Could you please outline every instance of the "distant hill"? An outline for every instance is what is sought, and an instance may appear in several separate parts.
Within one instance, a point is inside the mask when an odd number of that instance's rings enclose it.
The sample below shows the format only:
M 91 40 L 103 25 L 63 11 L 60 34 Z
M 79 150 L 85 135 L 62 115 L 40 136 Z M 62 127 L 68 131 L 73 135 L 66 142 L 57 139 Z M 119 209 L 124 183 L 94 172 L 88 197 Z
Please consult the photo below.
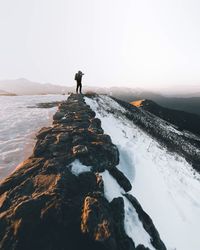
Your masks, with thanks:
M 180 95 L 180 94 L 175 95 L 175 97 L 184 98 L 200 97 L 200 91 L 197 91 L 197 92 L 185 94 Z
M 19 78 L 21 79 L 13 80 L 8 80 L 0 81 L 0 89 L 5 90 L 3 91 L 14 93 L 18 95 L 31 95 L 50 94 L 61 94 L 67 92 L 65 91 L 70 91 L 70 88 L 67 88 L 63 86 L 53 85 L 55 84 L 46 83 L 42 84 L 37 82 L 33 82 L 23 78 Z
M 167 97 L 169 98 L 163 97 L 165 98 L 155 99 L 153 100 L 157 102 L 157 103 L 168 108 L 179 110 L 181 110 L 192 113 L 200 115 L 200 97 L 181 98 L 175 97 Z
M 0 96 L 15 96 L 17 94 L 10 93 L 6 91 L 0 89 Z
M 186 130 L 192 132 L 192 133 L 200 135 L 200 116 L 198 115 L 182 111 L 175 110 L 163 107 L 154 102 L 150 100 L 139 100 L 137 101 L 131 102 L 131 104 L 137 107 L 139 107 L 145 110 L 150 112 L 155 115 L 174 125 L 180 130 Z
M 139 92 L 135 92 L 130 89 L 130 92 L 127 93 L 127 92 L 122 89 L 121 88 L 121 93 L 120 91 L 116 92 L 113 93 L 113 96 L 117 98 L 130 103 L 131 102 L 139 100 L 148 99 L 153 101 L 164 107 L 181 111 L 183 111 L 200 115 L 200 97 L 190 97 L 186 98 L 180 97 L 167 97 L 163 95 L 152 92 L 143 91 Z

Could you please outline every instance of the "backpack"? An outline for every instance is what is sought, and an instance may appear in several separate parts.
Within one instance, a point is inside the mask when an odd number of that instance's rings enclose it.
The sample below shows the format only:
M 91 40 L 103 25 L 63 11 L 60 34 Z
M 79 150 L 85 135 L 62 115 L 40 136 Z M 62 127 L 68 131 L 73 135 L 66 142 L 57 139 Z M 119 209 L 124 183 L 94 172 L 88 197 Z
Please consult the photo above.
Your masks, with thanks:
M 81 81 L 82 77 L 82 74 L 80 73 L 76 73 L 75 76 L 75 80 L 77 81 Z

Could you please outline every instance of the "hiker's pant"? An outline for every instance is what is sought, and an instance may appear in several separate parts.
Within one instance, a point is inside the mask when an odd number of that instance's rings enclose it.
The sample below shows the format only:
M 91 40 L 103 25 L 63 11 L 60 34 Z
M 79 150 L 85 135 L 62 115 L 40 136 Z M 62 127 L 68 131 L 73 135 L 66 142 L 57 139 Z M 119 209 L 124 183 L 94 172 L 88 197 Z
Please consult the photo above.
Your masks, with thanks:
M 82 83 L 77 81 L 76 93 L 78 93 L 78 89 L 80 94 L 82 90 Z

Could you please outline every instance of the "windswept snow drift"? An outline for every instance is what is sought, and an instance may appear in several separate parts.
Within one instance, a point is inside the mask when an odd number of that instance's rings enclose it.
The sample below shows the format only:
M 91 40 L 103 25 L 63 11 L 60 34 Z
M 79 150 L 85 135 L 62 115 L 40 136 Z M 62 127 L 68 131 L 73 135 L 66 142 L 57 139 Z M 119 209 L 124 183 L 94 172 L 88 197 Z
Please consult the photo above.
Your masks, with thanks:
M 108 96 L 101 96 L 93 99 L 85 98 L 87 104 L 96 112 L 96 116 L 102 121 L 102 127 L 106 133 L 110 135 L 114 144 L 118 147 L 120 154 L 120 163 L 118 167 L 131 181 L 133 188 L 130 192 L 137 198 L 145 210 L 151 217 L 162 238 L 168 249 L 185 250 L 200 250 L 199 226 L 200 222 L 200 175 L 187 163 L 185 159 L 174 153 L 169 152 L 155 140 L 139 128 L 123 114 L 128 111 Z M 147 246 L 149 239 L 145 237 L 137 221 L 137 216 L 134 215 L 135 211 L 130 211 L 125 199 L 125 206 L 126 214 L 125 227 L 130 237 L 136 237 L 134 240 L 138 243 L 142 240 L 137 238 L 137 235 L 131 235 L 134 229 L 135 223 L 139 226 L 135 228 L 140 235 Z M 120 190 L 116 190 L 116 185 L 105 172 L 103 176 L 105 183 L 105 188 L 107 200 L 120 195 Z M 130 221 L 134 221 L 134 224 L 129 224 Z

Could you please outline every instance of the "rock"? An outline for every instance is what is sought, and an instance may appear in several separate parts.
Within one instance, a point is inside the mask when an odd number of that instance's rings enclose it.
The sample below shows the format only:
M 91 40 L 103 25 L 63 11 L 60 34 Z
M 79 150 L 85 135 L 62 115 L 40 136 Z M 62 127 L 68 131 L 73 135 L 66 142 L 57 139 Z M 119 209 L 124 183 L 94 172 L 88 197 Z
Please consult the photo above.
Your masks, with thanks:
M 52 127 L 46 127 L 42 128 L 37 134 L 36 137 L 39 139 L 44 139 L 47 134 L 51 133 L 52 129 Z
M 72 151 L 75 156 L 84 155 L 88 153 L 88 149 L 87 146 L 83 145 L 76 145 L 78 146 L 74 146 L 72 149 Z
M 48 157 L 49 153 L 47 150 L 48 145 L 48 141 L 46 140 L 38 140 L 33 150 L 33 156 L 37 158 L 40 157 Z
M 110 215 L 110 209 L 109 204 L 104 197 L 101 196 L 97 194 L 96 194 L 92 196 L 86 196 L 83 205 L 82 213 L 81 218 L 81 230 L 84 234 L 88 234 L 94 241 L 97 241 L 102 243 L 106 242 L 106 243 L 109 247 L 109 249 L 116 249 L 117 245 L 113 235 L 112 218 Z
M 106 134 L 98 134 L 97 136 L 96 134 L 96 139 L 97 141 L 101 141 L 105 143 L 112 143 L 111 140 L 110 136 Z
M 64 112 L 60 112 L 58 111 L 54 114 L 53 119 L 54 120 L 59 120 L 63 118 L 65 114 Z
M 109 173 L 115 178 L 120 186 L 127 192 L 131 190 L 132 188 L 132 186 L 130 182 L 120 170 L 116 168 L 111 168 L 110 170 L 109 168 Z
M 102 128 L 101 127 L 101 123 L 100 119 L 96 118 L 94 118 L 90 120 L 90 125 L 88 129 L 90 130 L 88 131 L 90 131 L 97 134 L 103 134 L 104 132 Z
M 89 193 L 102 191 L 100 187 L 99 188 L 99 183 L 97 181 L 96 175 L 92 172 L 84 172 L 80 174 L 79 173 L 78 180 L 81 192 L 83 192 L 83 194 L 87 193 L 87 194 Z
M 50 144 L 48 147 L 48 149 L 51 153 L 58 152 L 61 150 L 62 146 L 63 145 L 57 144 Z
M 74 135 L 73 137 L 72 144 L 75 145 L 82 143 L 84 143 L 84 139 L 83 136 L 78 135 Z
M 118 246 L 120 249 L 127 250 L 135 250 L 135 246 L 131 238 L 128 237 L 124 229 L 124 221 L 125 217 L 124 210 L 124 201 L 122 197 L 118 197 L 120 198 L 114 198 L 110 204 L 111 206 L 114 223 L 115 226 L 114 226 L 116 237 L 118 240 Z
M 101 120 L 98 118 L 93 118 L 95 119 L 91 119 L 91 125 L 90 126 L 98 128 L 101 128 Z
M 88 150 L 88 154 L 82 155 L 81 154 L 79 158 L 83 165 L 92 166 L 93 166 L 93 171 L 98 172 L 102 172 L 106 169 L 110 169 L 114 167 L 119 164 L 119 154 L 118 150 L 115 145 L 111 144 L 106 144 L 98 143 L 92 144 L 87 145 Z
M 95 173 L 97 185 L 100 192 L 101 190 L 102 194 L 104 190 L 104 185 L 102 176 L 97 172 L 98 173 Z
M 149 248 L 145 247 L 145 246 L 140 244 L 140 246 L 139 244 L 136 248 L 136 250 L 151 250 Z
M 88 109 L 88 115 L 91 117 L 89 118 L 94 118 L 96 115 L 96 113 L 90 109 L 89 111 Z
M 57 144 L 67 142 L 71 139 L 70 138 L 69 132 L 61 132 L 61 133 L 57 135 L 56 140 L 56 142 Z
M 36 108 L 34 107 L 39 108 L 50 108 L 58 106 L 60 103 L 59 101 L 55 101 L 55 102 L 41 103 L 39 103 L 34 106 L 30 106 L 27 108 Z
M 92 133 L 103 134 L 104 132 L 102 128 L 97 128 L 93 126 L 89 126 L 88 130 L 92 132 Z

